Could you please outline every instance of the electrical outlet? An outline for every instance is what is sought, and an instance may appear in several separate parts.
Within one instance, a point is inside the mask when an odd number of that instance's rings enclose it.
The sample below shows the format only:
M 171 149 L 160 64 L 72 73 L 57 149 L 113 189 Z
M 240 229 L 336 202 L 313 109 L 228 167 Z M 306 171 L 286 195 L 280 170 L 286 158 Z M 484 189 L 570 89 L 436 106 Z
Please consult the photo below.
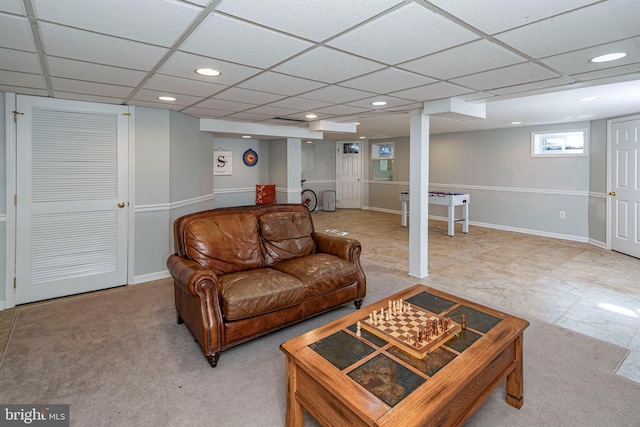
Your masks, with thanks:
M 560 211 L 560 219 L 564 219 L 566 218 L 566 214 L 565 211 Z

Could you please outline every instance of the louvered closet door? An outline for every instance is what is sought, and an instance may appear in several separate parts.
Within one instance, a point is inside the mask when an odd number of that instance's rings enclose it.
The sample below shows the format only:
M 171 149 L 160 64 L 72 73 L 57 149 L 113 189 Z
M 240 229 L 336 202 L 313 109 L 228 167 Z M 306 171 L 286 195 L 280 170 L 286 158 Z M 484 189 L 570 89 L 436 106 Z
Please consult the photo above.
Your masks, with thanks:
M 17 134 L 17 183 L 16 300 L 18 304 L 118 286 L 126 283 L 127 259 L 127 212 L 129 208 L 127 195 L 128 129 L 127 107 L 22 96 L 17 97 L 17 110 L 25 115 L 18 117 Z

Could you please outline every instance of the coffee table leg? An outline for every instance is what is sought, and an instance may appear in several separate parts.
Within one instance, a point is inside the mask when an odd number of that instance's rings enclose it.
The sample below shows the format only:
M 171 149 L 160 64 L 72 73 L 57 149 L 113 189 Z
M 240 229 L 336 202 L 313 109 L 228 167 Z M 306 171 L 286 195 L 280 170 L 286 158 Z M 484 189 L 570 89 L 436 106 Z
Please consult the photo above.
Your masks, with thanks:
M 507 394 L 506 399 L 507 403 L 516 408 L 521 408 L 523 404 L 523 349 L 522 334 L 514 340 L 516 363 L 516 368 L 507 376 L 506 389 Z
M 297 380 L 297 367 L 290 357 L 286 357 L 286 364 L 287 385 L 286 394 L 286 427 L 304 427 L 304 414 L 302 405 L 296 400 Z

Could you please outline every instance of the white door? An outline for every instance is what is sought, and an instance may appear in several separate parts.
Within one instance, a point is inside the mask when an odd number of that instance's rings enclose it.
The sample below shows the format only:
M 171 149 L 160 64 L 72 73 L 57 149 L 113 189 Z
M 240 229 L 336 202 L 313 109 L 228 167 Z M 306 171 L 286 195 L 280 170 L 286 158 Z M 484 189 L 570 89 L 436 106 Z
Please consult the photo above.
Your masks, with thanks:
M 336 208 L 361 208 L 362 188 L 362 144 L 359 142 L 338 141 L 336 144 Z
M 23 114 L 18 116 L 16 131 L 17 140 L 16 288 L 16 304 L 63 296 L 126 284 L 127 277 L 128 151 L 128 108 L 124 106 L 97 104 L 18 95 L 16 103 L 17 111 Z
M 611 210 L 610 223 L 611 249 L 623 253 L 640 258 L 640 176 L 639 172 L 640 160 L 640 115 L 632 118 L 613 120 L 611 122 L 609 139 L 610 203 Z

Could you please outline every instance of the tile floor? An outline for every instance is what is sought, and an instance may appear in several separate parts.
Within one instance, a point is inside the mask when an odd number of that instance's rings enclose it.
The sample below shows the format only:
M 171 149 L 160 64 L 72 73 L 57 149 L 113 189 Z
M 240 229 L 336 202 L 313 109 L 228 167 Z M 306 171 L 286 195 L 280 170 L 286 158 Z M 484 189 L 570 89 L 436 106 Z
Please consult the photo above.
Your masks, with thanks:
M 366 272 L 368 266 L 382 267 L 389 272 L 406 278 L 417 283 L 422 283 L 463 295 L 523 317 L 540 319 L 628 349 L 630 353 L 616 372 L 620 375 L 640 383 L 640 259 L 599 248 L 590 244 L 471 226 L 469 234 L 461 233 L 461 224 L 456 224 L 455 237 L 447 236 L 447 222 L 431 220 L 429 226 L 429 276 L 423 279 L 408 276 L 408 228 L 402 228 L 400 215 L 367 210 L 351 210 L 341 209 L 334 212 L 313 212 L 315 230 L 341 234 L 360 240 L 363 248 L 361 257 Z

